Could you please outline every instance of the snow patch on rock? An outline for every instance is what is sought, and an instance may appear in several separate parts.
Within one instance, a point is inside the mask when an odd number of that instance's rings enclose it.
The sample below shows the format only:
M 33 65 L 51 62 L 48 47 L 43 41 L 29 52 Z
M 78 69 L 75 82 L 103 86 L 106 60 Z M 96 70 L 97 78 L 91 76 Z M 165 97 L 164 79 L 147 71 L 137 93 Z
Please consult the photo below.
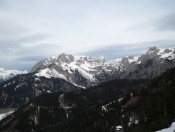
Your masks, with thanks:
M 2 113 L 0 115 L 0 120 L 4 119 L 6 117 L 14 112 L 15 111 L 8 111 L 10 112 Z

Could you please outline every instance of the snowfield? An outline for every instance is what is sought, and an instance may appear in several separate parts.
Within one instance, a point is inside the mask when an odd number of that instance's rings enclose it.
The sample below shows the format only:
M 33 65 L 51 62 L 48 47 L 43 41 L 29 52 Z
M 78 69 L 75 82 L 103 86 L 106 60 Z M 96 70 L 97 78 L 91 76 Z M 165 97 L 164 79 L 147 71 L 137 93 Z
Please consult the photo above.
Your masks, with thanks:
M 155 132 L 175 132 L 175 122 L 173 122 L 169 128 L 166 128 Z

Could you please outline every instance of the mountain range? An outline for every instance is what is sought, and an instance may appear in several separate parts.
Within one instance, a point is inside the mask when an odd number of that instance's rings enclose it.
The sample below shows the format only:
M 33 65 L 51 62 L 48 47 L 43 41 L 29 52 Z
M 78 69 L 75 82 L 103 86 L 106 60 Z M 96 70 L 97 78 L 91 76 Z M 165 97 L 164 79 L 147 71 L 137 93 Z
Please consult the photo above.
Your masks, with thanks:
M 151 79 L 159 75 L 168 69 L 175 66 L 175 48 L 162 49 L 155 47 L 150 47 L 147 52 L 139 56 L 135 57 L 126 57 L 119 59 L 107 62 L 105 61 L 104 57 L 95 57 L 75 56 L 63 54 L 40 61 L 34 65 L 30 72 L 26 74 L 22 74 L 14 77 L 0 84 L 0 93 L 2 93 L 0 99 L 0 107 L 19 107 L 27 102 L 33 98 L 43 93 L 53 93 L 57 92 L 62 93 L 73 91 L 83 88 L 84 89 L 112 80 L 117 79 L 131 79 L 129 80 L 138 79 Z
M 78 131 L 82 132 L 97 131 L 113 132 L 116 125 L 122 125 L 126 131 L 155 131 L 169 126 L 175 117 L 174 109 L 175 107 L 173 99 L 174 95 L 175 53 L 175 48 L 163 49 L 155 47 L 150 47 L 145 53 L 139 56 L 128 56 L 107 62 L 104 57 L 98 57 L 76 56 L 65 54 L 65 53 L 42 60 L 38 62 L 34 65 L 29 73 L 25 71 L 8 70 L 1 68 L 1 75 L 4 79 L 0 86 L 0 109 L 13 108 L 17 109 L 15 112 L 9 115 L 0 122 L 0 131 L 23 131 L 27 129 L 26 131 L 60 131 L 64 132 L 71 131 Z
M 132 56 L 125 57 L 107 62 L 106 62 L 104 57 L 87 57 L 83 56 L 79 57 L 71 55 L 64 54 L 64 53 L 41 61 L 36 64 L 33 67 L 31 71 L 33 72 L 37 72 L 35 75 L 39 77 L 43 76 L 47 78 L 53 77 L 58 78 L 62 78 L 66 80 L 71 83 L 83 88 L 87 88 L 101 83 L 107 81 L 115 79 L 123 79 L 121 78 L 135 79 L 144 78 L 142 79 L 149 78 L 154 78 L 154 77 L 159 75 L 164 72 L 167 68 L 170 68 L 175 66 L 175 50 L 174 48 L 166 49 L 162 49 L 155 47 L 150 47 L 146 53 L 139 56 L 134 57 Z
M 26 71 L 13 70 L 2 68 L 0 68 L 0 83 L 1 83 L 8 80 L 9 79 L 17 75 L 21 74 L 25 74 L 28 72 Z

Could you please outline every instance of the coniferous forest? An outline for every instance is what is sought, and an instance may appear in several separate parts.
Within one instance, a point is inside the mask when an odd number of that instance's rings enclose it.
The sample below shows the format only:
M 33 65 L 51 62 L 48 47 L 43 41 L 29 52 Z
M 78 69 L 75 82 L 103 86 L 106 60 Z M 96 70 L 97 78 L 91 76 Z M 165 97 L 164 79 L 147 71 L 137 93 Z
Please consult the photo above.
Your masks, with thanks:
M 31 101 L 0 122 L 0 131 L 24 131 L 49 131 L 72 132 L 114 132 L 116 126 L 121 125 L 126 132 L 150 132 L 158 130 L 167 127 L 174 121 L 175 117 L 175 68 L 168 70 L 161 75 L 153 79 L 149 80 L 137 80 L 119 79 L 100 84 L 100 85 L 87 89 L 83 89 L 66 93 L 65 94 L 61 93 L 43 94 L 35 98 Z

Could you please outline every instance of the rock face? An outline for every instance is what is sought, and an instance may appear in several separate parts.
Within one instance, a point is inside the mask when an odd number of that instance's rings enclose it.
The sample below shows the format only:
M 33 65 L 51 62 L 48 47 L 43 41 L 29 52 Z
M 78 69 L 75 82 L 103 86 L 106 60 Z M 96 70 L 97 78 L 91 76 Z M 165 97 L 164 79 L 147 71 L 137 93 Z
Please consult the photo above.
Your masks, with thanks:
M 84 57 L 86 56 L 78 57 L 74 56 L 65 54 L 64 53 L 57 56 L 46 59 L 39 62 L 32 68 L 31 72 L 36 72 L 35 76 L 44 76 L 48 78 L 52 77 L 61 78 L 62 78 L 70 82 L 75 85 L 85 88 L 96 85 L 103 82 L 115 79 L 127 78 L 130 79 L 136 79 L 140 78 L 141 79 L 152 78 L 159 75 L 167 69 L 175 66 L 175 50 L 174 48 L 166 49 L 162 49 L 155 47 L 150 47 L 148 51 L 144 54 L 135 57 L 131 56 L 107 62 L 106 63 L 104 57 Z
M 33 67 L 31 71 L 34 72 L 38 72 L 34 75 L 39 76 L 44 76 L 48 78 L 52 77 L 61 78 L 62 78 L 70 82 L 75 85 L 79 86 L 83 88 L 93 86 L 91 85 L 96 85 L 98 80 L 96 78 L 95 79 L 93 75 L 99 71 L 104 67 L 105 62 L 104 57 L 94 57 L 96 58 L 88 57 L 77 57 L 70 55 L 68 55 L 63 53 L 56 57 L 52 57 L 39 62 Z
M 26 71 L 12 70 L 11 70 L 3 68 L 0 68 L 0 83 L 1 83 L 19 74 L 25 74 L 28 72 Z
M 134 66 L 134 69 L 129 71 L 128 69 L 128 72 L 125 77 L 133 79 L 137 79 L 142 78 L 144 79 L 149 78 L 155 78 L 153 77 L 157 76 L 166 71 L 166 69 L 167 69 L 171 68 L 175 66 L 175 49 L 162 49 L 154 47 L 150 47 L 148 51 L 144 54 L 139 57 L 136 66 Z

